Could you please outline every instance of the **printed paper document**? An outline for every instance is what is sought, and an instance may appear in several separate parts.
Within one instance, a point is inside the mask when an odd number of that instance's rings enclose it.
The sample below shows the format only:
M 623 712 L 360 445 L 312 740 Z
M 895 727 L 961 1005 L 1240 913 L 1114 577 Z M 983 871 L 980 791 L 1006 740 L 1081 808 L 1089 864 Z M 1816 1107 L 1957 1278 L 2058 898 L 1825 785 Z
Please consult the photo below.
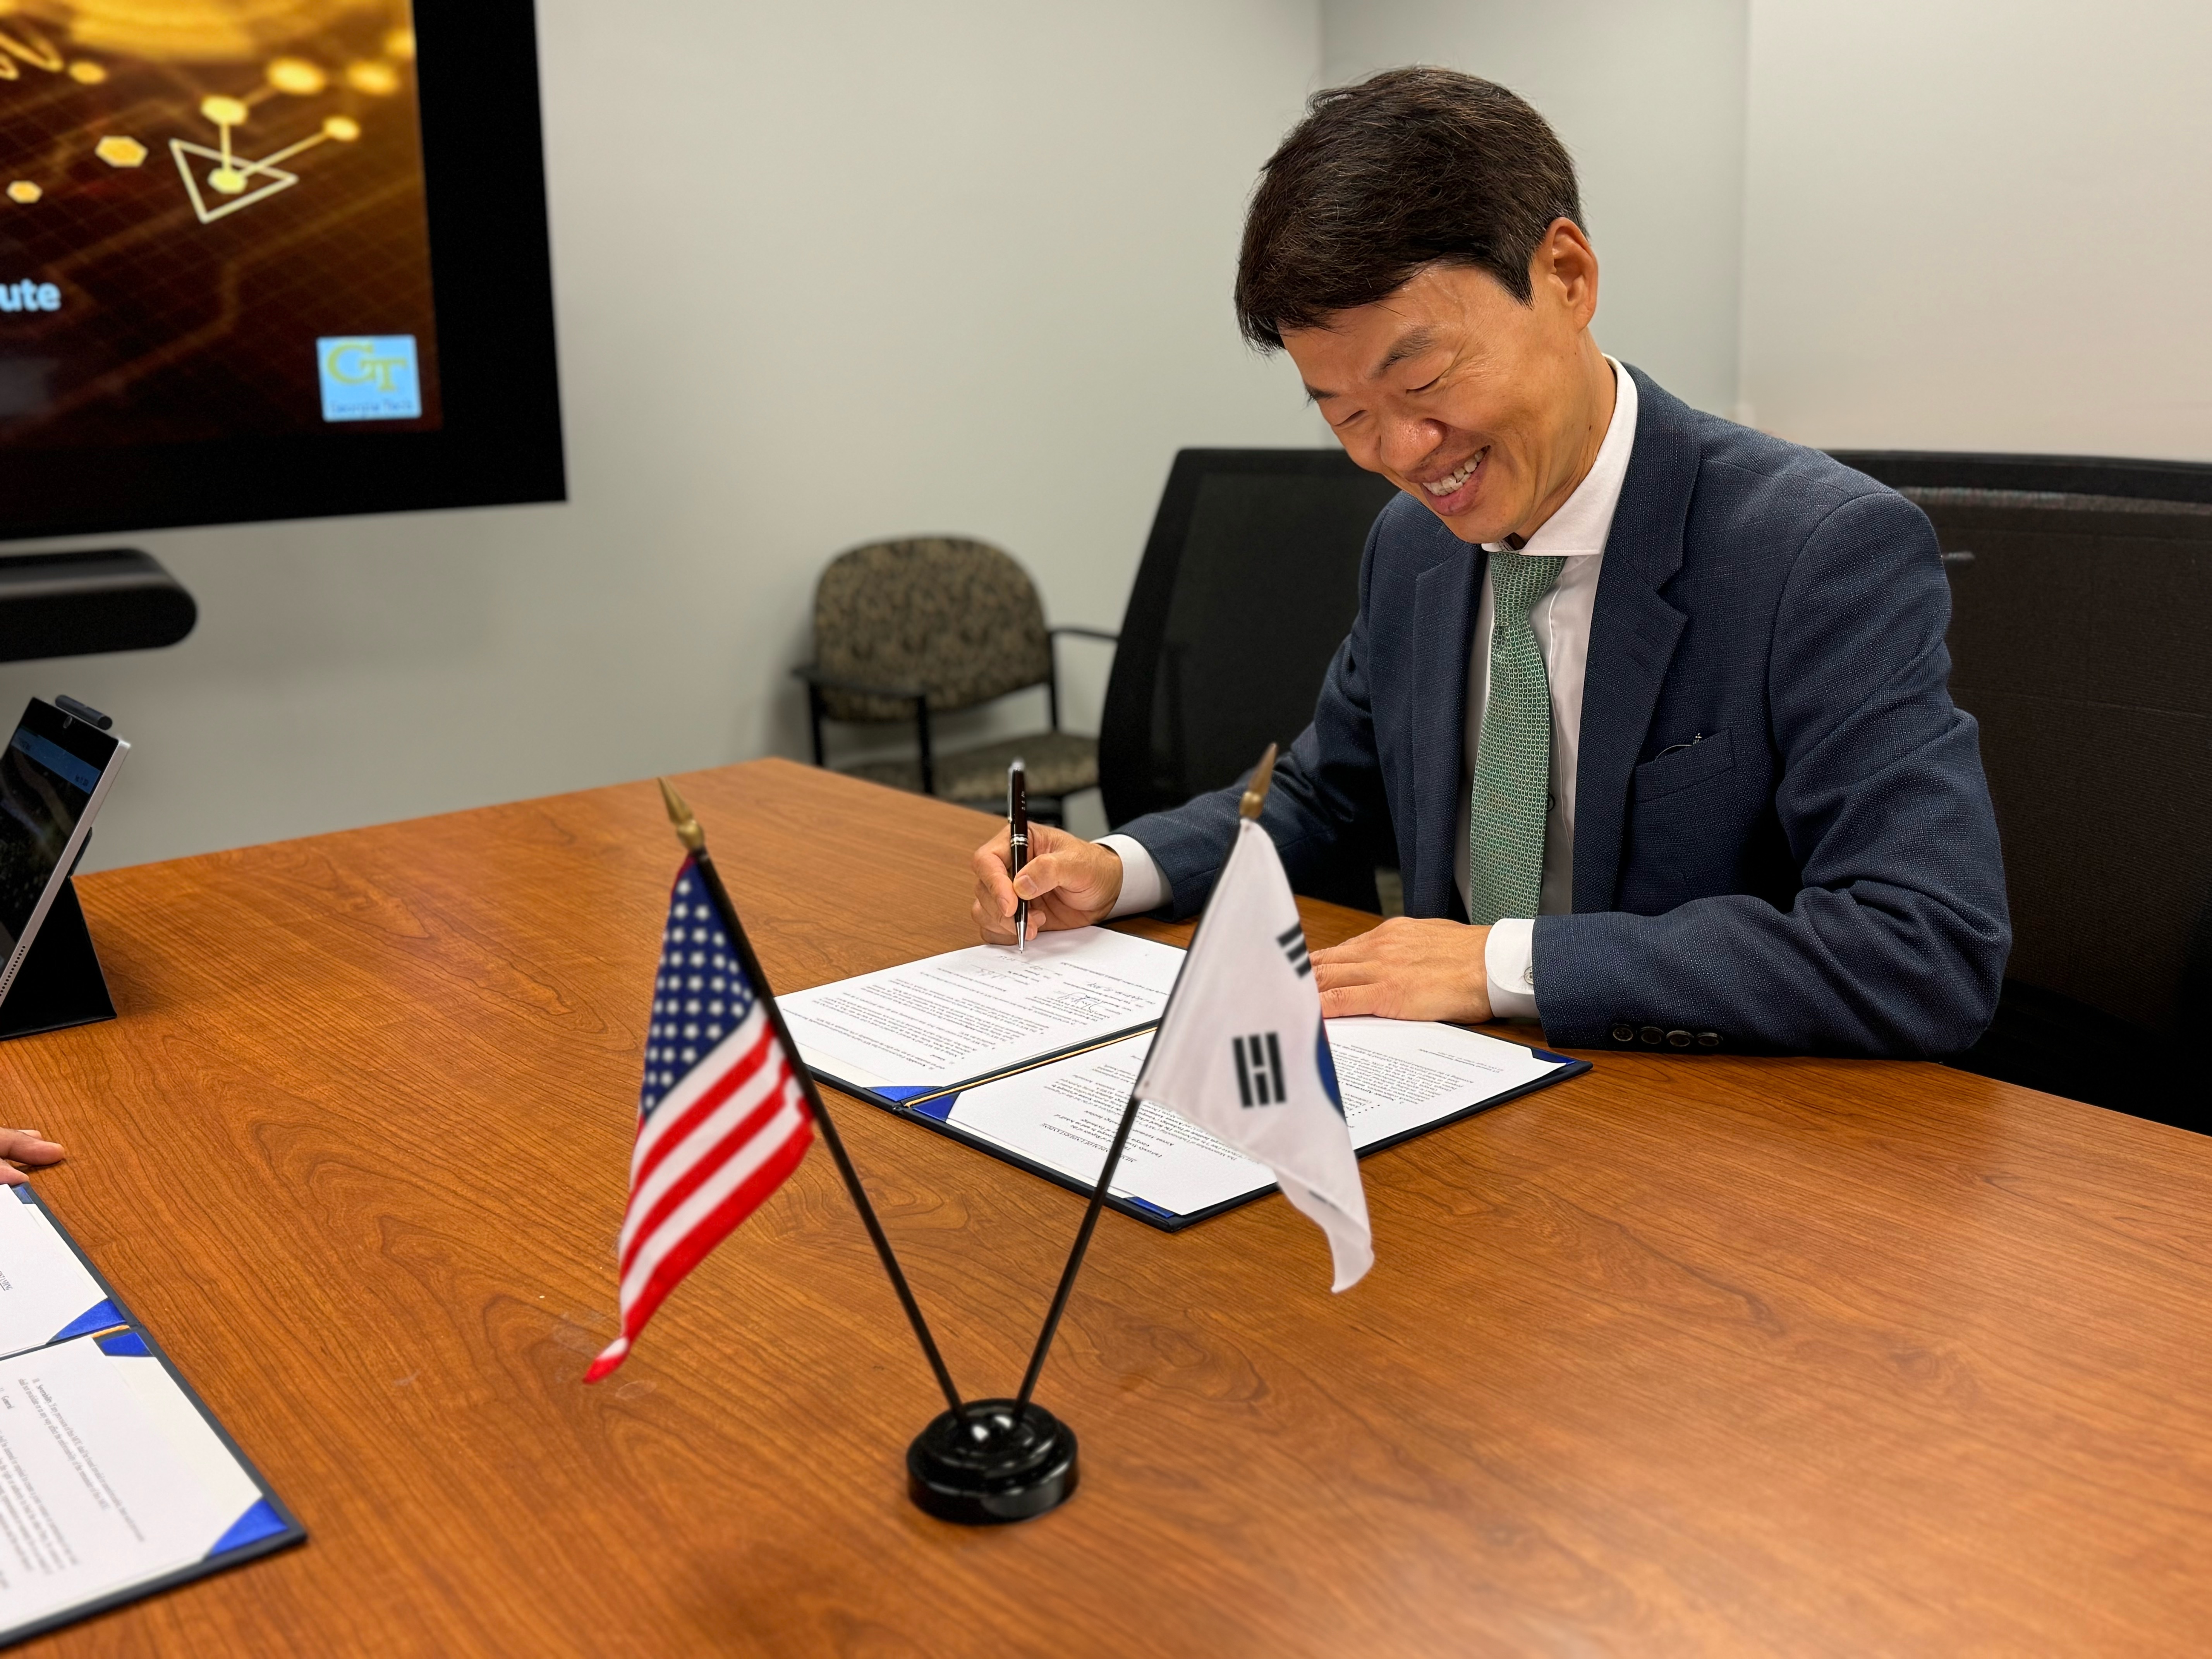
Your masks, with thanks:
M 1127 934 L 1088 927 L 1042 934 L 1021 953 L 1006 946 L 978 945 L 787 995 L 779 1000 L 793 1038 L 809 1069 L 839 1084 L 899 1102 L 969 1083 L 1158 1024 L 1184 956 L 1182 951 Z
M 1453 1117 L 1553 1077 L 1568 1062 L 1481 1033 L 1437 1024 L 1357 1018 L 1327 1021 L 1328 1035 L 1354 1147 L 1363 1151 Z M 921 1108 L 949 1126 L 1080 1183 L 1095 1181 L 1152 1038 L 1150 1032 L 966 1090 L 939 1110 Z M 1147 1105 L 1142 1108 L 1109 1193 L 1174 1215 L 1191 1215 L 1249 1195 L 1273 1185 L 1267 1169 L 1172 1115 Z
M 200 1407 L 27 1183 L 0 1192 L 0 1646 L 109 1605 L 245 1560 L 305 1536 Z
M 42 1207 L 17 1200 L 12 1190 L 0 1196 L 0 1357 L 44 1346 L 70 1330 L 92 1331 L 121 1323 L 122 1317 L 96 1279 L 61 1236 Z
M 199 1564 L 262 1500 L 261 1492 L 137 1334 L 127 1329 L 104 1338 L 86 1336 L 0 1359 L 0 1639 L 48 1615 Z

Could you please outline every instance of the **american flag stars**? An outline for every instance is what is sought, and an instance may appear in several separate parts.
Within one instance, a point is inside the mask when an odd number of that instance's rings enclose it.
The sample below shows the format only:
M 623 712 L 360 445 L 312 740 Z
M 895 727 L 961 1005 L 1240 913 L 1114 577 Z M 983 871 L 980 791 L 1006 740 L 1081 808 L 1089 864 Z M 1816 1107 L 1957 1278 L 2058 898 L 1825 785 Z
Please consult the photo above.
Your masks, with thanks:
M 641 1111 L 648 1116 L 684 1073 L 749 1015 L 755 1001 L 696 874 L 685 873 L 674 890 L 656 984 L 641 1096 Z

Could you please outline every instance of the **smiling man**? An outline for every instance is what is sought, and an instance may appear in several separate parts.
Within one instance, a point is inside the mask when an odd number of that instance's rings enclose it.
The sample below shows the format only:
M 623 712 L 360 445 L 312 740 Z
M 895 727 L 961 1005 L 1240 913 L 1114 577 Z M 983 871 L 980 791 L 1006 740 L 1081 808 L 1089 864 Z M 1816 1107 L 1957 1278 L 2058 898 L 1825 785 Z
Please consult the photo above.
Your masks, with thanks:
M 1600 283 L 1570 158 L 1539 114 L 1502 87 L 1444 70 L 1416 68 L 1322 94 L 1267 166 L 1247 221 L 1235 299 L 1247 338 L 1287 352 L 1350 457 L 1401 488 L 1368 537 L 1357 621 L 1332 664 L 1312 721 L 1279 764 L 1263 819 L 1295 883 L 1395 853 L 1408 915 L 1314 957 L 1325 1012 L 1469 1021 L 1533 1016 L 1559 1046 L 1929 1054 L 1966 1048 L 1993 1012 L 2010 938 L 1999 851 L 1973 725 L 1947 694 L 1948 591 L 1929 521 L 1904 498 L 1826 457 L 1697 412 L 1601 351 L 1591 334 Z M 1031 861 L 1010 882 L 1003 832 L 975 854 L 974 915 L 985 939 L 1010 940 L 1018 890 L 1037 928 L 1069 927 L 1142 910 L 1187 915 L 1202 906 L 1232 838 L 1237 787 L 1133 822 L 1098 844 L 1033 828 Z

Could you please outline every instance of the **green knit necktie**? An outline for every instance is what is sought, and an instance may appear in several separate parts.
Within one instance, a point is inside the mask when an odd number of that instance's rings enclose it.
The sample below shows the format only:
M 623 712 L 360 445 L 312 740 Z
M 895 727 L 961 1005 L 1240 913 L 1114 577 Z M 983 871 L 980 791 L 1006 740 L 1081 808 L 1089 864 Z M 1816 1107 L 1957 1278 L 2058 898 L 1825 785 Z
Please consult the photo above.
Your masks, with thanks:
M 1552 720 L 1547 672 L 1529 620 L 1534 604 L 1553 586 L 1562 566 L 1560 558 L 1500 550 L 1488 554 L 1493 598 L 1493 625 L 1490 648 L 1488 689 L 1474 773 L 1470 821 L 1469 921 L 1486 925 L 1508 917 L 1534 917 L 1540 896 L 1549 783 Z

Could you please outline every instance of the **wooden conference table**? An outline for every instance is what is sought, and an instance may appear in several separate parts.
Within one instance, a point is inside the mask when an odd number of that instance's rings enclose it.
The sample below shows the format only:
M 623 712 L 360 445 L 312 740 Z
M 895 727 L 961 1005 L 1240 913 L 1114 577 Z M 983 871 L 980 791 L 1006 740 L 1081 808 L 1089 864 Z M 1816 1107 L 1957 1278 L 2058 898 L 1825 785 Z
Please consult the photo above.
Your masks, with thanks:
M 819 1153 L 678 1292 L 610 1383 L 578 1380 L 612 1326 L 613 1264 L 648 991 L 677 848 L 647 783 L 89 876 L 82 893 L 123 1018 L 0 1047 L 10 1119 L 58 1135 L 73 1154 L 40 1188 L 312 1531 L 302 1547 L 58 1634 L 33 1650 L 76 1654 L 680 1655 L 2090 1654 L 2202 1651 L 2212 1630 L 2212 1140 L 1927 1065 L 1601 1054 L 1594 1073 L 1366 1161 L 1380 1265 L 1352 1294 L 1329 1296 L 1322 1237 L 1274 1197 L 1173 1237 L 1108 1215 L 1040 1394 L 1081 1436 L 1084 1486 L 1065 1510 L 1020 1528 L 967 1532 L 923 1517 L 902 1497 L 904 1445 L 939 1404 L 831 1164 Z M 792 988 L 970 942 L 964 862 L 982 817 L 775 761 L 685 777 L 773 978 Z M 847 1099 L 841 1122 L 966 1389 L 1011 1387 L 1080 1210 L 1074 1195 Z M 1357 932 L 1367 918 L 1309 905 L 1316 944 Z

